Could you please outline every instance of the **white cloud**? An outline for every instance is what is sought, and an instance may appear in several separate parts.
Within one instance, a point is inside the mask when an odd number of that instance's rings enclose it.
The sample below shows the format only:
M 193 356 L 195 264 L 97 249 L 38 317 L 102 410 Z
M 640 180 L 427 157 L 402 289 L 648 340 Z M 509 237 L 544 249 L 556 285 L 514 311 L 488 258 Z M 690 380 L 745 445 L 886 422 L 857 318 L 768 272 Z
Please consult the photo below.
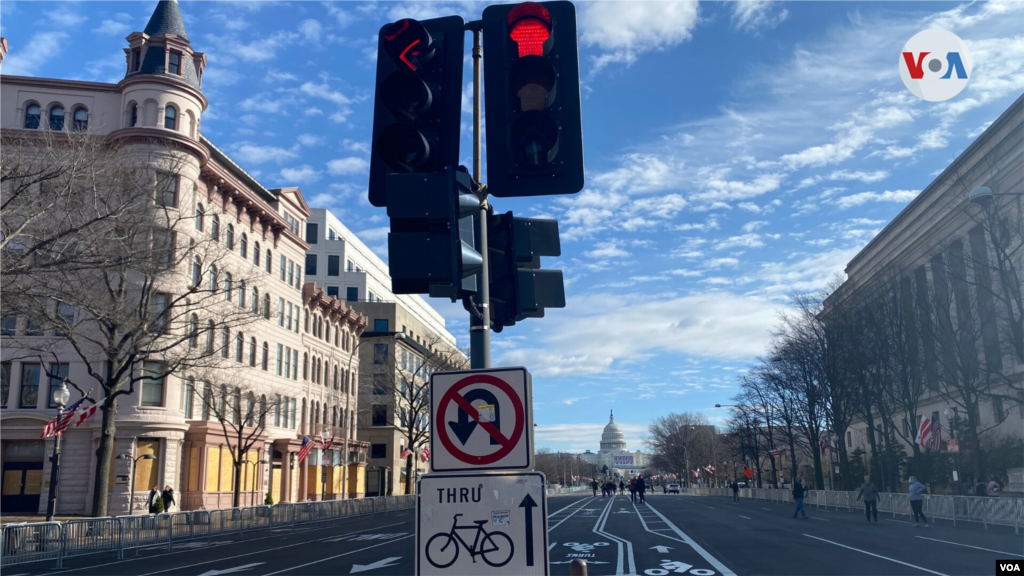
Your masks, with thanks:
M 629 257 L 630 253 L 620 247 L 620 243 L 616 239 L 597 243 L 594 249 L 584 253 L 587 257 L 598 259 L 619 258 Z
M 129 24 L 115 20 L 104 19 L 98 27 L 92 29 L 92 32 L 99 34 L 121 36 L 126 35 L 131 29 Z
M 299 31 L 307 42 L 318 44 L 320 43 L 322 31 L 322 26 L 319 21 L 312 19 L 307 19 L 300 22 L 298 26 Z
M 703 262 L 703 266 L 709 269 L 718 269 L 724 267 L 737 267 L 740 261 L 736 258 L 730 257 L 724 257 L 722 258 L 715 258 L 706 260 Z
M 274 146 L 262 146 L 247 142 L 240 142 L 230 148 L 231 155 L 236 160 L 246 164 L 253 164 L 279 163 L 299 157 L 295 152 L 282 148 Z
M 772 13 L 772 9 L 778 4 L 770 0 L 745 0 L 730 3 L 733 9 L 732 20 L 734 27 L 739 30 L 755 31 L 761 28 L 773 28 L 777 26 L 788 17 L 788 11 L 784 9 Z
M 754 233 L 748 233 L 737 236 L 733 236 L 717 241 L 714 245 L 715 249 L 720 250 L 743 247 L 746 248 L 759 248 L 766 245 L 763 241 L 761 235 Z
M 352 112 L 351 104 L 355 101 L 340 92 L 331 88 L 326 82 L 321 83 L 305 82 L 300 87 L 301 92 L 312 97 L 324 99 L 336 105 L 337 109 L 329 115 L 329 119 L 335 122 L 345 122 L 347 118 Z
M 354 157 L 347 157 L 345 158 L 334 159 L 327 162 L 327 167 L 328 173 L 335 176 L 344 175 L 358 174 L 367 172 L 369 168 L 368 162 L 362 158 Z
M 754 232 L 763 227 L 769 224 L 769 221 L 757 220 L 755 221 L 751 221 L 746 223 L 742 226 L 742 230 L 747 233 Z
M 69 9 L 69 5 L 65 4 L 60 7 L 56 7 L 47 11 L 47 17 L 56 25 L 62 27 L 74 27 L 86 21 L 88 19 L 83 15 L 73 12 Z
M 833 171 L 828 177 L 829 180 L 858 180 L 865 183 L 873 183 L 883 180 L 889 176 L 889 172 L 885 170 L 868 171 L 858 170 L 853 171 L 845 169 Z
M 844 196 L 837 199 L 835 203 L 839 208 L 843 210 L 870 202 L 886 202 L 905 203 L 909 202 L 915 198 L 919 192 L 914 190 L 894 190 L 896 191 L 872 192 L 865 192 Z
M 4 74 L 30 76 L 34 75 L 37 69 L 61 53 L 65 42 L 69 36 L 64 32 L 40 32 L 33 35 L 27 44 L 19 51 L 16 46 L 4 59 L 3 70 Z
M 593 57 L 594 73 L 613 63 L 630 65 L 643 53 L 675 46 L 692 38 L 692 33 L 699 21 L 699 4 L 695 1 L 672 0 L 663 2 L 590 2 L 579 4 L 580 39 L 583 45 L 600 49 L 600 55 Z
M 300 166 L 292 168 L 285 168 L 280 171 L 280 175 L 281 179 L 293 185 L 299 185 L 311 183 L 318 181 L 321 177 L 321 173 L 310 166 L 305 164 Z
M 300 145 L 308 147 L 317 146 L 322 144 L 326 141 L 325 137 L 319 135 L 304 133 L 297 136 L 297 141 Z
M 282 114 L 286 115 L 293 107 L 294 103 L 294 99 L 287 95 L 276 93 L 258 93 L 242 100 L 239 104 L 239 108 L 244 111 L 253 112 L 260 112 L 270 114 Z
M 386 226 L 377 228 L 367 229 L 359 232 L 357 235 L 362 241 L 369 243 L 374 243 L 386 241 L 390 228 Z

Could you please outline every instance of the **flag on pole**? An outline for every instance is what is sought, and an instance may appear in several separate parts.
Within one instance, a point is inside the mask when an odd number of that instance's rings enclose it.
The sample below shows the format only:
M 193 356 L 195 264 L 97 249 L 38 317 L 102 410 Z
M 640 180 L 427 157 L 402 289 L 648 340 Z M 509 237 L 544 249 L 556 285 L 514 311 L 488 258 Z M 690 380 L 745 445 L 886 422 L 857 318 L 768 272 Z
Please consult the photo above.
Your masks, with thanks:
M 782 453 L 785 450 L 781 449 L 774 449 L 776 450 L 771 450 L 770 453 L 772 457 L 779 457 Z
M 85 396 L 77 401 L 66 407 L 53 419 L 45 425 L 41 434 L 41 438 L 46 438 L 54 435 L 59 436 L 67 429 L 71 422 L 75 413 L 80 405 L 85 401 Z
M 926 448 L 933 435 L 932 423 L 930 418 L 922 418 L 915 441 L 919 445 L 923 448 Z
M 76 428 L 79 426 L 96 413 L 104 402 L 104 400 L 101 400 L 96 403 L 86 408 L 81 409 L 78 413 L 75 423 Z
M 318 443 L 307 436 L 304 436 L 298 455 L 297 461 L 300 463 L 306 459 L 311 451 Z
M 429 461 L 430 457 L 430 452 L 429 448 L 423 448 L 420 452 L 420 460 L 425 463 Z
M 404 458 L 408 458 L 409 456 L 414 454 L 414 452 L 410 449 L 407 448 L 401 452 L 400 457 L 404 459 Z
M 927 440 L 926 445 L 927 449 L 931 451 L 939 451 L 942 441 L 941 434 L 942 428 L 940 423 L 936 422 L 932 425 L 932 432 L 930 438 Z

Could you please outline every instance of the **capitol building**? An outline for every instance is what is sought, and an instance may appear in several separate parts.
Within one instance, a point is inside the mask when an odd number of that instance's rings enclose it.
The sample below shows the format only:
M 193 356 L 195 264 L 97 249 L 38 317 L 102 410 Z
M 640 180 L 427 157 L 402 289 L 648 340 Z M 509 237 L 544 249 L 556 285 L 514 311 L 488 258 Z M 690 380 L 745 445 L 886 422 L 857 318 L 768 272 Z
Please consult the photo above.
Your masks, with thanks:
M 633 452 L 629 451 L 621 428 L 616 424 L 612 413 L 607 424 L 604 429 L 601 438 L 599 451 L 595 454 L 589 450 L 579 455 L 586 463 L 595 465 L 602 469 L 606 466 L 609 473 L 616 470 L 624 475 L 641 473 L 647 466 L 650 456 L 639 450 Z

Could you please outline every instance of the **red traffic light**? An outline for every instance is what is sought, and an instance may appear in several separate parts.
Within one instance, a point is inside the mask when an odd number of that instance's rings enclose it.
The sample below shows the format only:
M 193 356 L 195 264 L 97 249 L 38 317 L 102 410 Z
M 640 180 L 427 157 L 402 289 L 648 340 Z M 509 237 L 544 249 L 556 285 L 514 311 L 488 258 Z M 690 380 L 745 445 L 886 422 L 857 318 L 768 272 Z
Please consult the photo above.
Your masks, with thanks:
M 518 57 L 522 57 L 530 55 L 544 56 L 551 36 L 552 21 L 550 12 L 542 5 L 532 2 L 527 2 L 518 5 L 509 12 L 508 19 L 509 36 L 518 45 Z
M 418 71 L 433 57 L 435 50 L 432 38 L 429 33 L 418 20 L 406 18 L 393 23 L 384 31 L 383 38 L 385 49 L 391 58 L 401 63 L 413 71 Z

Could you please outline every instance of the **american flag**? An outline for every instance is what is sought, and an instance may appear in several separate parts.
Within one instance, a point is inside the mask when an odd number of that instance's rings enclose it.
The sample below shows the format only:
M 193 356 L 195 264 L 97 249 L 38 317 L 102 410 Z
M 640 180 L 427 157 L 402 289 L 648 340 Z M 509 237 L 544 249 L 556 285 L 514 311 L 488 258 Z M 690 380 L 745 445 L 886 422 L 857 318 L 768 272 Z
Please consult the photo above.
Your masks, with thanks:
M 99 409 L 103 403 L 102 400 L 90 406 L 79 411 L 75 424 L 76 427 L 79 426 L 96 413 Z
M 420 452 L 420 458 L 422 462 L 428 462 L 430 458 L 430 452 L 429 448 L 423 448 Z
M 942 442 L 941 433 L 942 429 L 941 424 L 935 422 L 932 426 L 931 434 L 926 443 L 926 448 L 931 451 L 939 451 Z
M 923 448 L 928 448 L 932 442 L 933 430 L 932 422 L 930 418 L 922 418 L 915 442 Z
M 59 436 L 67 429 L 71 422 L 75 413 L 80 405 L 85 401 L 85 396 L 77 401 L 66 407 L 59 413 L 59 415 L 45 425 L 42 432 L 41 437 L 45 438 L 56 435 Z
M 783 451 L 783 449 L 774 449 L 776 450 L 771 450 L 770 453 L 772 457 L 778 457 Z
M 407 448 L 401 452 L 400 457 L 402 458 L 406 458 L 415 453 L 410 449 Z
M 311 439 L 307 436 L 304 436 L 300 450 L 298 454 L 298 463 L 304 461 L 308 456 L 312 449 L 314 449 L 317 444 L 317 442 Z

